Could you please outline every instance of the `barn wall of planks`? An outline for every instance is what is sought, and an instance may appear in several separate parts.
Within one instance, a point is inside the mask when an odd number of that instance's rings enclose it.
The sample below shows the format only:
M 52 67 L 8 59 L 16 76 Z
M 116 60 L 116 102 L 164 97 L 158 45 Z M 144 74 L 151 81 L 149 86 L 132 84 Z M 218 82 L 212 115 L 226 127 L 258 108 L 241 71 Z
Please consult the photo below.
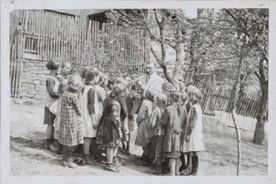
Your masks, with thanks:
M 15 10 L 10 15 L 10 42 L 11 46 L 10 59 L 10 70 L 11 96 L 17 98 L 25 97 L 37 99 L 44 99 L 46 90 L 45 81 L 48 72 L 45 66 L 48 61 L 55 60 L 61 63 L 70 62 L 76 71 L 83 67 L 88 66 L 92 66 L 97 67 L 104 71 L 113 74 L 128 73 L 137 73 L 142 72 L 144 63 L 148 58 L 148 51 L 145 51 L 146 47 L 146 32 L 143 30 L 123 29 L 122 27 L 109 23 L 90 20 L 86 21 L 80 20 L 80 16 L 75 16 L 71 14 L 62 13 L 58 13 L 54 11 L 40 10 Z

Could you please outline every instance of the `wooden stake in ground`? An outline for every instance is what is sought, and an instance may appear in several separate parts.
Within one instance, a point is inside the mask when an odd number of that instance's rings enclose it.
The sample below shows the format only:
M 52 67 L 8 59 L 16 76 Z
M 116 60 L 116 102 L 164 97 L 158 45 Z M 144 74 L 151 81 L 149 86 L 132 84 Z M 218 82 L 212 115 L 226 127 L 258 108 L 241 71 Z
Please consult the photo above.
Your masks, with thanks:
M 236 80 L 235 85 L 233 89 L 234 93 L 233 107 L 231 112 L 232 116 L 232 120 L 233 120 L 236 132 L 237 140 L 237 153 L 238 151 L 237 158 L 237 176 L 239 175 L 241 166 L 241 139 L 240 130 L 237 122 L 235 117 L 236 115 L 236 108 L 237 104 L 238 94 L 240 83 L 241 68 L 242 64 L 242 57 L 240 57 L 239 60 L 238 70 L 238 74 Z
M 237 148 L 238 152 L 237 161 L 237 173 L 236 171 L 237 176 L 239 176 L 241 165 L 241 139 L 240 130 L 238 125 L 238 121 L 237 123 L 235 116 L 236 116 L 236 112 L 234 109 L 232 112 L 232 117 L 234 124 L 236 132 L 237 138 Z

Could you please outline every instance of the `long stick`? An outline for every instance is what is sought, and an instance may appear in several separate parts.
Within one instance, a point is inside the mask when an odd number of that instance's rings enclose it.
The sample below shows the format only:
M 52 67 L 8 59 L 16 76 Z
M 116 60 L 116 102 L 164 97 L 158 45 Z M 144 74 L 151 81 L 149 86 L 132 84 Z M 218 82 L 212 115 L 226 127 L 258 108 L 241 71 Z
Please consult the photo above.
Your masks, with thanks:
M 232 118 L 234 123 L 235 128 L 237 137 L 237 148 L 238 152 L 237 165 L 237 169 L 236 173 L 238 177 L 239 176 L 241 165 L 241 139 L 240 130 L 237 122 L 235 117 L 236 113 L 234 109 L 231 114 L 232 114 Z
M 234 88 L 234 103 L 233 108 L 231 112 L 232 116 L 232 119 L 234 123 L 236 131 L 237 141 L 237 149 L 238 153 L 237 158 L 237 176 L 239 176 L 241 165 L 241 141 L 240 130 L 237 122 L 235 117 L 236 113 L 236 109 L 237 103 L 238 93 L 240 82 L 240 76 L 241 72 L 242 60 L 243 58 L 240 56 L 239 60 L 238 73 L 236 80 L 236 82 Z M 242 54 L 242 51 L 241 52 Z

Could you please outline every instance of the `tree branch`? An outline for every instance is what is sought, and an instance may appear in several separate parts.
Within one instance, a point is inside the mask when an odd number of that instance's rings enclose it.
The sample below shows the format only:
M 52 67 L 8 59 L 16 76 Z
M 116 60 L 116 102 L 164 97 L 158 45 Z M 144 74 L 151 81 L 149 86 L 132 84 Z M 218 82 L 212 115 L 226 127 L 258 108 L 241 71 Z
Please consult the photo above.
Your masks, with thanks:
M 266 81 L 264 71 L 264 65 L 263 61 L 264 61 L 262 57 L 259 63 L 259 73 L 262 80 L 264 83 Z
M 171 79 L 167 72 L 168 72 L 167 69 L 167 67 L 163 60 L 158 57 L 156 53 L 153 49 L 151 45 L 150 47 L 150 50 L 157 62 L 162 69 L 165 77 L 167 81 L 171 83 L 172 84 L 174 84 L 173 80 Z
M 231 10 L 225 9 L 224 10 L 225 12 L 232 17 L 232 19 L 236 21 L 236 17 L 229 11 Z
M 254 72 L 254 73 L 257 77 L 258 78 L 260 83 L 263 84 L 264 82 L 261 78 L 259 74 L 255 71 Z

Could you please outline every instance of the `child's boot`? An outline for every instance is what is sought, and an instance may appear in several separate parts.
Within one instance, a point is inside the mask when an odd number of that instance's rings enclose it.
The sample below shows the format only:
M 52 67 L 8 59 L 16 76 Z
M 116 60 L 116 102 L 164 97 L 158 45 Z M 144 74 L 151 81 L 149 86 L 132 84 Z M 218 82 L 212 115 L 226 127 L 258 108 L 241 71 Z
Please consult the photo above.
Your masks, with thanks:
M 187 168 L 185 160 L 185 154 L 183 153 L 181 153 L 181 158 L 180 156 L 181 163 L 181 167 L 179 169 L 180 173 L 181 172 L 185 169 Z
M 192 170 L 190 174 L 191 175 L 196 176 L 197 175 L 198 165 L 198 156 L 193 156 L 192 159 Z
M 66 146 L 62 146 L 62 164 L 64 167 L 68 167 L 68 154 L 67 147 Z
M 51 143 L 51 139 L 46 139 L 45 148 L 48 149 L 50 148 Z
M 115 172 L 119 172 L 119 169 L 114 166 L 114 164 L 110 163 L 106 163 L 105 168 L 107 170 Z
M 126 154 L 129 155 L 130 155 L 130 142 L 128 141 L 127 143 Z
M 49 149 L 50 147 L 50 150 L 56 153 L 58 153 L 59 149 L 58 148 L 58 141 L 57 140 L 53 140 L 52 143 L 51 142 Z
M 68 167 L 72 168 L 76 168 L 79 166 L 73 162 L 73 159 L 71 155 L 68 159 L 67 166 L 68 164 Z
M 190 175 L 190 174 L 192 170 L 192 160 L 191 155 L 189 152 L 187 155 L 187 163 L 186 167 L 182 172 L 181 170 L 181 175 L 186 175 L 184 176 Z
M 67 161 L 68 167 L 72 168 L 76 168 L 79 166 L 73 162 L 73 157 L 72 156 L 73 150 L 70 148 L 68 148 L 68 163 Z
M 94 163 L 90 157 L 89 155 L 85 154 L 84 156 L 84 160 L 85 164 L 93 165 Z
M 113 162 L 115 166 L 116 167 L 120 167 L 121 165 L 121 163 L 119 161 L 117 156 L 113 157 Z

